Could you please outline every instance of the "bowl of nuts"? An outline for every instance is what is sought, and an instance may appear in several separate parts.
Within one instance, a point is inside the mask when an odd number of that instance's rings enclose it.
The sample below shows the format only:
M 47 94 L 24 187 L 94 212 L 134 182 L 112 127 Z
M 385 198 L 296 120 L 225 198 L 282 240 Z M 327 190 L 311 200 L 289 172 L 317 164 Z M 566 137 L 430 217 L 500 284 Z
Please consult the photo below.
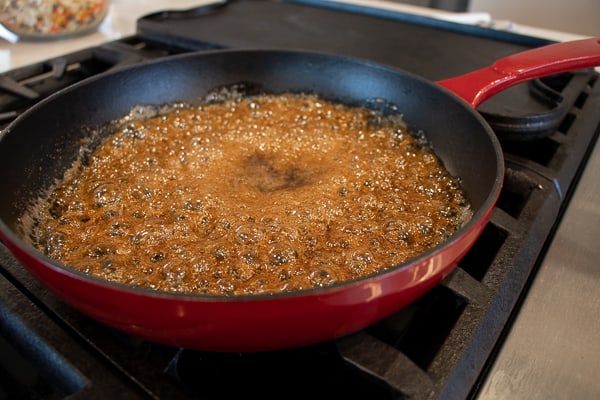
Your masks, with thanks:
M 29 40 L 49 40 L 82 35 L 95 31 L 106 16 L 109 5 L 109 0 L 0 0 L 0 24 L 13 33 L 20 39 Z

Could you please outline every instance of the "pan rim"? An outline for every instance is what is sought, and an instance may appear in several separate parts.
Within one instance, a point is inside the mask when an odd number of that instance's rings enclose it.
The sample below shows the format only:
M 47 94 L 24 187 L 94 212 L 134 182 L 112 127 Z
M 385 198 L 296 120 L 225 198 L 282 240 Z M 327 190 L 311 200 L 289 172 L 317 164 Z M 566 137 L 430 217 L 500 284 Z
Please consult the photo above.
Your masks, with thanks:
M 260 302 L 285 298 L 299 298 L 333 294 L 347 290 L 352 287 L 363 286 L 371 281 L 378 280 L 407 269 L 413 268 L 449 248 L 484 221 L 487 223 L 486 215 L 491 214 L 501 192 L 505 171 L 503 155 L 499 141 L 490 126 L 481 115 L 459 96 L 439 85 L 416 74 L 391 66 L 360 58 L 317 51 L 297 49 L 261 48 L 245 48 L 243 49 L 220 49 L 196 51 L 145 61 L 141 63 L 108 70 L 83 80 L 60 90 L 45 98 L 21 114 L 0 133 L 0 146 L 19 124 L 42 107 L 65 94 L 100 80 L 146 66 L 169 63 L 184 59 L 230 53 L 245 54 L 258 56 L 262 53 L 272 53 L 333 57 L 342 62 L 357 63 L 372 69 L 399 72 L 408 77 L 434 87 L 450 96 L 468 110 L 486 132 L 496 155 L 496 174 L 492 189 L 480 206 L 467 222 L 441 243 L 400 264 L 391 266 L 383 270 L 350 280 L 341 281 L 331 285 L 284 292 L 226 295 L 173 292 L 134 286 L 123 283 L 111 281 L 85 273 L 73 267 L 61 263 L 45 255 L 35 247 L 24 240 L 0 218 L 0 239 L 5 240 L 23 252 L 30 254 L 58 273 L 67 275 L 74 279 L 107 289 L 161 299 L 191 302 Z

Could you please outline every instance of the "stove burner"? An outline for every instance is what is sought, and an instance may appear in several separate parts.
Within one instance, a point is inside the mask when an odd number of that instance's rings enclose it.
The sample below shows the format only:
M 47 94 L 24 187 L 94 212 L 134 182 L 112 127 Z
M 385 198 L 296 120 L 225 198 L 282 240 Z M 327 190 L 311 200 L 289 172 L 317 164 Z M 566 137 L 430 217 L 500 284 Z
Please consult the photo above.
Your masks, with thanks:
M 393 399 L 395 391 L 384 382 L 344 361 L 334 342 L 304 348 L 266 353 L 245 353 L 223 354 L 205 353 L 182 350 L 177 353 L 166 372 L 191 395 L 209 399 L 230 398 L 246 396 L 250 393 L 260 393 L 262 398 L 284 398 L 288 397 L 299 398 L 364 398 Z
M 539 79 L 513 87 L 495 96 L 480 106 L 478 110 L 490 125 L 501 141 L 506 142 L 518 142 L 533 141 L 551 136 L 558 129 L 565 118 L 569 109 L 581 92 L 585 91 L 588 80 L 596 78 L 593 69 L 576 73 L 565 73 Z

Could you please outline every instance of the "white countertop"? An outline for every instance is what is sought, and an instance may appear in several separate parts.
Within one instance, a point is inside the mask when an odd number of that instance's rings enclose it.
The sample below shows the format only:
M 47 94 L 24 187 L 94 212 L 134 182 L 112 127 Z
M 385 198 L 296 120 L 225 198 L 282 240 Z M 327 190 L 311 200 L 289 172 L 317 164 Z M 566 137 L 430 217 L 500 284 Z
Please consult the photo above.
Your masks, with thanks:
M 112 0 L 107 17 L 96 32 L 87 35 L 74 38 L 40 42 L 24 41 L 10 42 L 10 33 L 0 31 L 0 36 L 6 39 L 0 39 L 0 73 L 37 62 L 135 34 L 137 19 L 144 15 L 161 10 L 182 10 L 218 2 L 218 0 Z M 483 25 L 494 29 L 507 30 L 532 36 L 561 41 L 579 39 L 580 35 L 566 33 L 519 25 L 508 21 L 495 21 L 488 13 L 455 13 L 383 0 L 332 0 L 350 4 L 373 7 L 434 18 L 461 23 Z

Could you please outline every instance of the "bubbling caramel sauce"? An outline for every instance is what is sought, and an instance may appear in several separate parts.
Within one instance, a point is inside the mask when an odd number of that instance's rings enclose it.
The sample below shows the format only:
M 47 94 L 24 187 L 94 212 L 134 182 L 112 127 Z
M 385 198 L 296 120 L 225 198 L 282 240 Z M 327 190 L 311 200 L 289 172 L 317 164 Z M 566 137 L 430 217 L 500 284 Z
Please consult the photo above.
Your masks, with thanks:
M 402 263 L 441 243 L 469 219 L 469 206 L 457 179 L 448 173 L 430 147 L 411 136 L 397 118 L 386 118 L 366 109 L 344 106 L 311 96 L 286 94 L 233 98 L 220 103 L 177 108 L 148 119 L 125 119 L 119 129 L 92 151 L 87 160 L 72 168 L 49 194 L 37 215 L 34 236 L 38 247 L 50 257 L 86 273 L 112 281 L 164 291 L 224 295 L 271 293 L 321 287 L 375 273 Z

